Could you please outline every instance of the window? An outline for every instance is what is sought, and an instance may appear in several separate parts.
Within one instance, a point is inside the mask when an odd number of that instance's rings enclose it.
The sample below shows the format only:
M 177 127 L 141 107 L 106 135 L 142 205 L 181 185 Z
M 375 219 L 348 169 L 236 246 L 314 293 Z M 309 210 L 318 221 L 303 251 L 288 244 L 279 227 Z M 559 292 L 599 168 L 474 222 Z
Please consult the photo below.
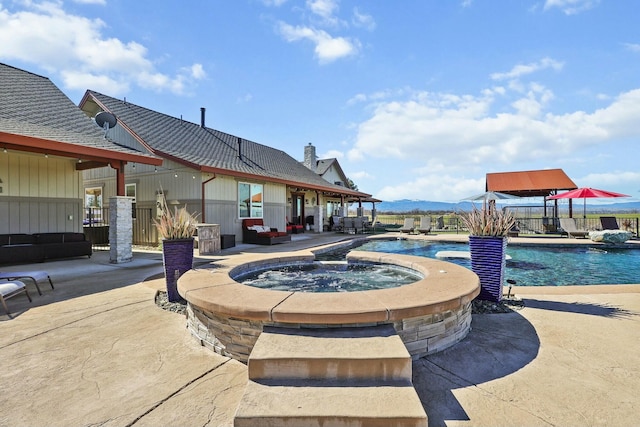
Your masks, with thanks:
M 239 217 L 242 218 L 262 218 L 263 214 L 263 184 L 238 183 L 238 195 Z
M 136 201 L 136 185 L 137 184 L 134 183 L 130 184 L 125 184 L 125 196 L 134 198 L 133 199 L 133 203 L 137 202 Z
M 91 226 L 91 225 L 101 223 L 103 218 L 102 213 L 103 202 L 102 187 L 91 187 L 89 188 L 85 188 L 85 211 L 83 224 Z
M 133 198 L 132 203 L 132 218 L 136 219 L 136 186 L 135 182 L 130 184 L 125 184 L 125 196 Z
M 85 208 L 102 208 L 102 187 L 94 187 L 92 188 L 85 188 Z

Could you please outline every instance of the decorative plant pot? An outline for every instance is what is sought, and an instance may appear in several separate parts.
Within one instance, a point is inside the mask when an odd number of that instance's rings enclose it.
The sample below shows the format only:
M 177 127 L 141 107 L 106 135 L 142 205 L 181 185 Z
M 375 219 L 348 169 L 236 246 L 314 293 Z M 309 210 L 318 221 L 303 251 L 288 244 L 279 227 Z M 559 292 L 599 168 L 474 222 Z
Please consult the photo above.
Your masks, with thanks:
M 502 298 L 505 267 L 505 252 L 507 244 L 507 237 L 481 236 L 469 236 L 470 251 L 472 271 L 478 275 L 480 280 L 481 291 L 477 298 L 479 299 L 499 302 Z
M 167 291 L 167 297 L 170 302 L 176 302 L 182 299 L 177 290 L 177 281 L 182 274 L 192 269 L 193 263 L 194 238 L 186 239 L 174 239 L 162 241 L 163 249 L 163 258 Z

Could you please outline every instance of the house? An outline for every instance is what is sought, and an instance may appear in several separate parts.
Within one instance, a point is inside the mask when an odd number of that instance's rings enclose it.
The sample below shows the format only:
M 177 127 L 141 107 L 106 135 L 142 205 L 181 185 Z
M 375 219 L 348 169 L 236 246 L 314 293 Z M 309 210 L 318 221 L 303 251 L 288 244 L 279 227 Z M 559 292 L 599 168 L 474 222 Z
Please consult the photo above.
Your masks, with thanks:
M 304 147 L 304 159 L 302 163 L 308 168 L 316 173 L 328 182 L 343 187 L 348 187 L 349 180 L 336 158 L 318 159 L 316 152 L 316 148 L 310 143 Z M 372 219 L 376 215 L 375 204 L 382 201 L 369 196 L 365 198 L 361 197 L 351 198 L 328 198 L 326 210 L 325 221 L 328 224 L 327 218 L 332 215 L 345 216 L 347 213 L 344 208 L 346 203 L 356 202 L 358 205 L 357 212 L 357 216 L 363 216 L 364 212 L 362 208 L 362 203 L 367 202 L 372 203 Z
M 90 118 L 103 111 L 113 114 L 117 119 L 117 125 L 109 131 L 109 137 L 126 147 L 163 158 L 163 166 L 128 164 L 126 170 L 126 193 L 134 198 L 138 207 L 155 208 L 159 197 L 164 197 L 172 204 L 186 206 L 189 211 L 200 215 L 201 222 L 220 224 L 220 234 L 242 237 L 242 219 L 261 217 L 266 225 L 284 230 L 287 220 L 299 224 L 313 223 L 315 231 L 323 231 L 320 226 L 326 213 L 328 200 L 366 198 L 370 195 L 327 182 L 283 151 L 210 128 L 206 126 L 206 110 L 202 107 L 200 124 L 190 122 L 93 91 L 88 90 L 80 103 L 80 107 Z M 84 174 L 85 191 L 109 195 L 115 192 L 115 182 L 106 169 L 93 169 Z
M 59 89 L 48 78 L 0 63 L 0 233 L 83 232 L 83 211 L 85 192 L 82 172 L 98 167 L 114 181 L 113 194 L 124 196 L 124 169 L 127 164 L 161 165 L 162 160 L 149 153 L 118 145 L 104 135 L 104 131 L 93 122 Z

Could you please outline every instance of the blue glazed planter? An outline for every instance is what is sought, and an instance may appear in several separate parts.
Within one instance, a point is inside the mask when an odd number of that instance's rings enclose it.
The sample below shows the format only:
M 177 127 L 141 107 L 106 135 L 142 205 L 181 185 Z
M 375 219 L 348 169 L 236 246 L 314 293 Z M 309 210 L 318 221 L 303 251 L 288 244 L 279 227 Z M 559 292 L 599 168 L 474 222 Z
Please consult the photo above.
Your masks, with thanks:
M 182 274 L 192 269 L 193 263 L 193 256 L 194 238 L 182 239 L 163 240 L 163 258 L 165 274 L 165 278 L 167 287 L 167 297 L 170 302 L 176 302 L 182 299 L 177 290 L 177 281 Z
M 469 236 L 469 240 L 472 271 L 478 275 L 480 279 L 481 291 L 477 298 L 479 299 L 499 302 L 502 298 L 505 268 L 505 252 L 507 244 L 507 237 L 481 236 Z

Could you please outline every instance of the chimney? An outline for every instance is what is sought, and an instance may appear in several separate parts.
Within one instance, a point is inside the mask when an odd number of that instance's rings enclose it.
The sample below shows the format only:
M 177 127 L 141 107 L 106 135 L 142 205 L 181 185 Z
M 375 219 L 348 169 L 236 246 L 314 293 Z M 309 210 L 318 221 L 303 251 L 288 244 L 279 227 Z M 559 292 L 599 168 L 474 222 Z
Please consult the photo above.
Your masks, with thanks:
M 303 165 L 314 172 L 316 172 L 317 168 L 317 163 L 316 150 L 314 146 L 310 143 L 304 147 L 304 160 Z
M 201 107 L 200 109 L 201 113 L 201 127 L 204 128 L 205 128 L 205 111 L 206 111 L 205 107 Z
M 242 159 L 242 140 L 239 136 L 237 139 L 238 153 L 238 157 L 241 161 Z

